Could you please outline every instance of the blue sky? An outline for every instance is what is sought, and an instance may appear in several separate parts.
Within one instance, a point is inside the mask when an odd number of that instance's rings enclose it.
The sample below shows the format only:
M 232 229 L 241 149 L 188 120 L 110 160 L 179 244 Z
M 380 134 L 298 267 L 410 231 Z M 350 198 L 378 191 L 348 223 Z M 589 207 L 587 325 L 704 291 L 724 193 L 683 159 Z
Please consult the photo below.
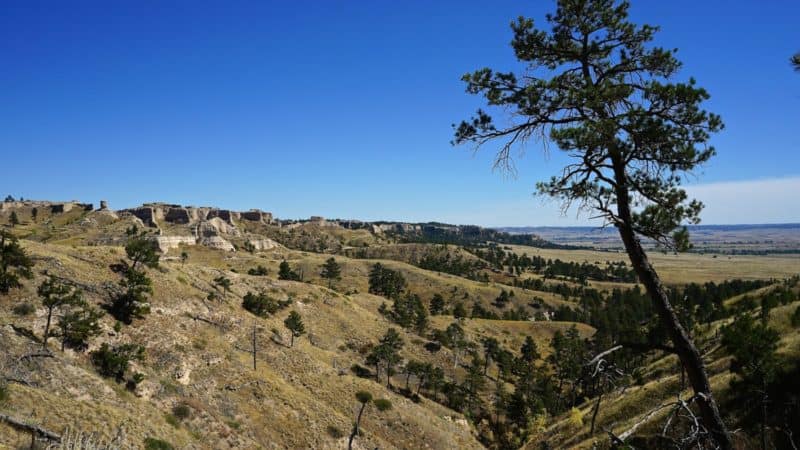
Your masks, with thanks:
M 508 23 L 521 14 L 540 20 L 555 6 L 552 1 L 301 1 L 151 2 L 3 2 L 0 19 L 0 193 L 42 199 L 108 200 L 114 209 L 155 201 L 246 209 L 258 207 L 284 218 L 315 216 L 368 219 L 431 220 L 488 225 L 583 225 L 587 219 L 560 215 L 557 207 L 532 196 L 534 183 L 557 171 L 563 159 L 555 154 L 544 156 L 534 144 L 519 163 L 517 179 L 491 171 L 491 150 L 474 155 L 468 148 L 450 147 L 451 124 L 469 115 L 481 101 L 465 94 L 459 78 L 465 72 L 485 66 L 501 69 L 514 67 Z M 656 44 L 679 48 L 683 77 L 694 76 L 713 96 L 706 106 L 723 117 L 727 129 L 712 140 L 720 154 L 699 173 L 692 191 L 708 204 L 703 223 L 800 222 L 800 74 L 791 70 L 787 58 L 800 49 L 800 2 L 793 0 L 757 1 L 638 1 L 633 1 L 632 20 L 662 25 Z

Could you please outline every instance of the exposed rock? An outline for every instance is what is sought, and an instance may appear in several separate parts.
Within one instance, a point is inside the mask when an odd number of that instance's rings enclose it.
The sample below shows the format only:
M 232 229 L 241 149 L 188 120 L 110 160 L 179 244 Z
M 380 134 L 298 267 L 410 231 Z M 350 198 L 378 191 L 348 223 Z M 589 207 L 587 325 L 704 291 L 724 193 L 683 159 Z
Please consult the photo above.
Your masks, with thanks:
M 260 251 L 273 249 L 279 247 L 279 245 L 276 241 L 266 238 L 261 239 L 253 239 L 248 241 L 252 244 L 256 251 Z
M 207 217 L 208 219 L 215 218 L 219 218 L 231 225 L 234 225 L 234 219 L 238 219 L 240 217 L 238 213 L 228 210 L 214 209 L 209 211 Z
M 140 219 L 146 226 L 153 227 L 158 227 L 158 218 L 157 209 L 152 207 L 146 206 L 141 207 L 124 210 L 122 212 L 130 214 Z
M 199 223 L 196 228 L 196 235 L 200 238 L 204 237 L 217 236 L 222 234 L 227 235 L 238 236 L 241 234 L 237 228 L 229 224 L 219 217 L 215 217 Z
M 227 251 L 235 251 L 234 246 L 228 241 L 219 236 L 209 236 L 207 237 L 202 237 L 200 240 L 200 244 L 208 247 L 222 250 Z
M 106 200 L 101 200 L 100 203 L 100 210 L 108 210 L 108 204 Z
M 179 207 L 170 207 L 166 212 L 164 216 L 164 220 L 168 222 L 175 223 L 186 224 L 190 223 L 192 218 L 187 208 Z
M 249 211 L 239 213 L 241 217 L 244 221 L 245 220 L 270 223 L 272 220 L 272 214 L 268 212 L 264 212 L 258 209 L 252 209 Z
M 51 213 L 56 214 L 65 213 L 71 211 L 75 204 L 71 203 L 56 203 L 58 204 L 54 204 L 50 205 L 51 211 Z
M 151 238 L 156 244 L 160 252 L 167 253 L 169 250 L 179 248 L 180 245 L 194 245 L 197 243 L 197 239 L 192 236 L 154 236 Z

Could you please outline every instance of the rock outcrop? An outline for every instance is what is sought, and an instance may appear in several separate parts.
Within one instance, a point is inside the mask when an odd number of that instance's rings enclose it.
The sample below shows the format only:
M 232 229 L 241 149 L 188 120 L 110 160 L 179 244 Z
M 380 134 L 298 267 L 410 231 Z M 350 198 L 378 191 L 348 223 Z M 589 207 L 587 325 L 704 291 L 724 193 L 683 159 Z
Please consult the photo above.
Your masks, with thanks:
M 251 221 L 270 223 L 272 222 L 272 214 L 268 212 L 264 212 L 258 209 L 252 209 L 245 212 L 241 212 L 240 215 L 241 219 Z
M 279 247 L 279 244 L 275 241 L 271 239 L 265 238 L 259 239 L 253 239 L 248 241 L 253 245 L 253 247 L 256 251 L 260 251 L 273 249 Z
M 193 236 L 153 236 L 151 239 L 155 242 L 160 252 L 165 253 L 172 249 L 176 249 L 180 247 L 180 245 L 195 245 L 197 242 L 197 238 Z

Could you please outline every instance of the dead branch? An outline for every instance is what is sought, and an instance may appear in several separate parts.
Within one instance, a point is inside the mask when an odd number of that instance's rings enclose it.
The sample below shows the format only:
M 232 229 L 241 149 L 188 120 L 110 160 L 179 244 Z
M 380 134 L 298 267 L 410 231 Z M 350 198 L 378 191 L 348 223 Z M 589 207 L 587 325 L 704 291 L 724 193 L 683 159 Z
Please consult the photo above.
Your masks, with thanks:
M 60 442 L 61 440 L 61 436 L 51 431 L 36 425 L 25 423 L 25 422 L 10 416 L 0 413 L 0 421 L 4 422 L 14 428 L 34 434 L 49 441 Z

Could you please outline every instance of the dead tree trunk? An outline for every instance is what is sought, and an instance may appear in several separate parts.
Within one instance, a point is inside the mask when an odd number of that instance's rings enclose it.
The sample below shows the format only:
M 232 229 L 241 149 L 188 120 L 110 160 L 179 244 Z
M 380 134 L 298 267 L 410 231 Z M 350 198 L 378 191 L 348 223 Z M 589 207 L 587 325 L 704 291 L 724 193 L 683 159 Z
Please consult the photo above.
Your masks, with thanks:
M 4 414 L 0 414 L 0 421 L 4 422 L 16 429 L 31 433 L 32 436 L 38 436 L 53 442 L 61 442 L 61 436 L 51 431 L 36 425 L 29 424 L 23 421 Z
M 253 326 L 252 337 L 252 345 L 253 367 L 254 372 L 257 368 L 257 336 L 256 334 L 257 330 L 256 326 Z

